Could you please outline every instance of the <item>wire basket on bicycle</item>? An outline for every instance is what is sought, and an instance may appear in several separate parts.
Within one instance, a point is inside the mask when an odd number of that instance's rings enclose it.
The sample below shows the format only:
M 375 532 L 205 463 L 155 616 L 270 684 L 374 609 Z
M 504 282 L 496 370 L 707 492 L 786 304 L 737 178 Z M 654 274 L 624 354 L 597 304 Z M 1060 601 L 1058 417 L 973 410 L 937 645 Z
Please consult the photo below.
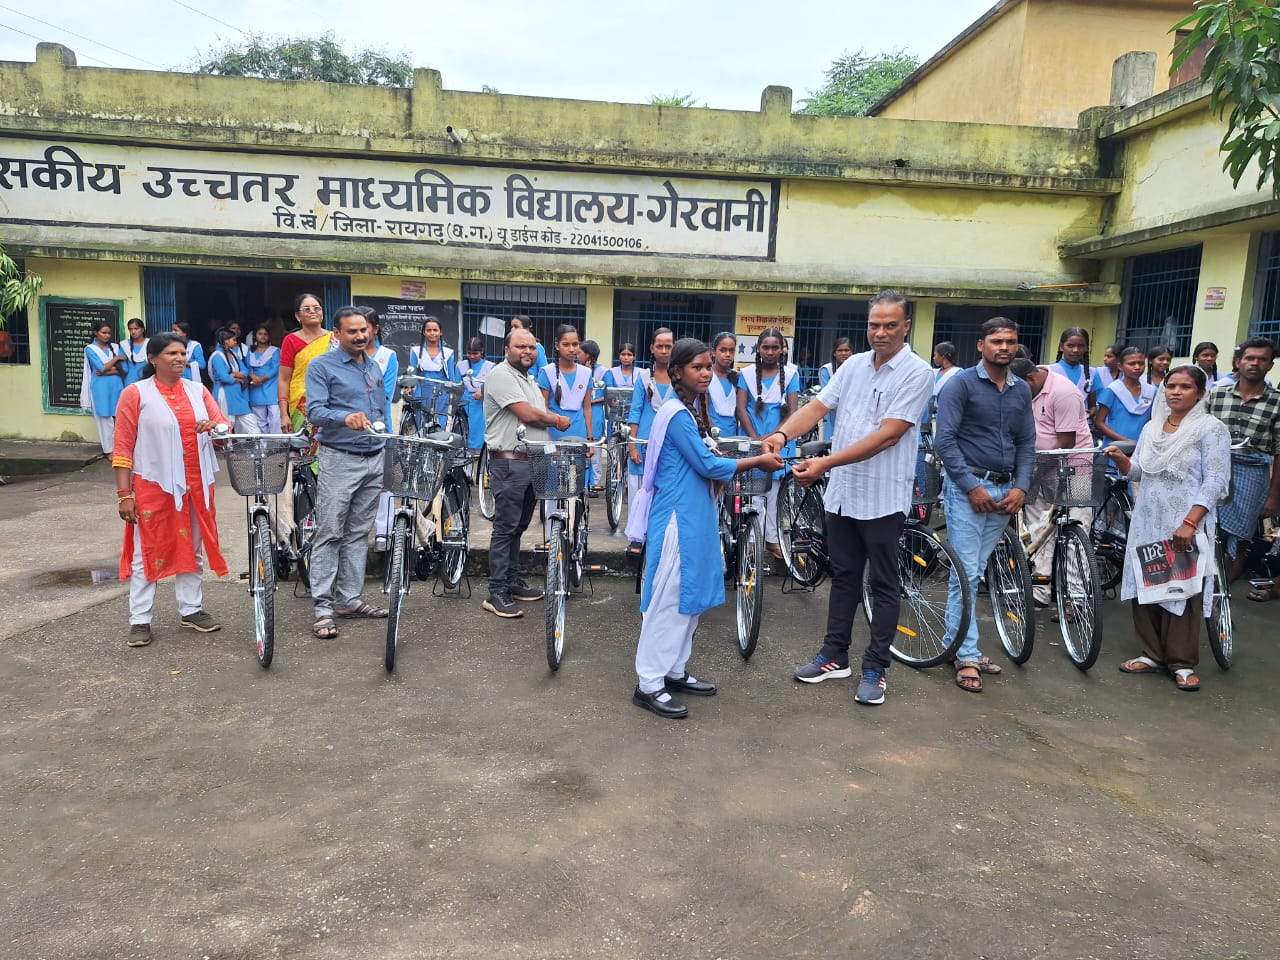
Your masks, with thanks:
M 771 472 L 757 469 L 736 472 L 732 480 L 732 492 L 737 495 L 754 496 L 767 494 L 772 487 L 773 477 Z M 761 441 L 742 437 L 732 437 L 718 439 L 718 454 L 724 458 L 741 459 L 760 456 L 762 448 Z
M 452 448 L 439 444 L 439 438 L 423 438 L 401 435 L 386 435 L 384 484 L 394 497 L 404 497 L 427 501 L 433 500 L 439 491 L 451 462 Z
M 607 418 L 615 420 L 625 420 L 629 413 L 634 389 L 630 387 L 606 387 L 604 393 L 604 400 Z
M 1099 449 L 1036 451 L 1031 496 L 1062 507 L 1100 507 L 1107 495 L 1109 458 Z
M 936 504 L 941 499 L 942 489 L 942 476 L 941 461 L 935 453 L 922 449 L 917 459 L 915 480 L 913 484 L 912 505 Z
M 296 442 L 294 437 L 289 435 L 230 435 L 221 440 L 223 454 L 232 485 L 238 495 L 245 497 L 273 496 L 283 492 L 287 479 L 290 453 Z
M 558 500 L 576 498 L 584 491 L 589 451 L 586 438 L 566 437 L 555 441 L 533 441 L 524 444 L 520 449 L 527 454 L 530 467 L 530 477 L 535 497 L 542 500 Z

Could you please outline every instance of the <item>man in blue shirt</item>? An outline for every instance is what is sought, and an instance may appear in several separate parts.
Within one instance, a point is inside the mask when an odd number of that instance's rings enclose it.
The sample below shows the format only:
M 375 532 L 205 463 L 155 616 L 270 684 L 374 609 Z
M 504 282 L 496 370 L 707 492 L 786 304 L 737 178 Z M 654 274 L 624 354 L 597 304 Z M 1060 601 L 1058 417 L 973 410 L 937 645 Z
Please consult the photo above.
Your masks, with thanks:
M 956 684 L 966 691 L 982 692 L 981 673 L 998 674 L 1002 669 L 979 652 L 976 608 L 977 584 L 1011 517 L 1022 508 L 1031 479 L 1036 439 L 1029 385 L 1008 370 L 1016 353 L 1018 334 L 1016 322 L 998 316 L 983 323 L 978 344 L 981 362 L 955 376 L 939 396 L 934 447 L 946 470 L 944 506 L 950 543 L 959 556 L 971 586 L 970 626 L 956 657 Z M 953 571 L 947 611 L 947 641 L 952 640 L 961 617 L 959 571 Z
M 373 332 L 364 316 L 354 307 L 345 307 L 336 312 L 334 336 L 339 348 L 314 358 L 306 372 L 307 418 L 319 431 L 319 468 L 316 510 L 316 532 L 311 555 L 311 588 L 314 605 L 313 635 L 324 640 L 339 635 L 333 617 L 386 618 L 387 610 L 361 602 L 367 554 L 367 540 L 376 512 L 378 496 L 383 484 L 383 441 L 365 429 L 385 416 L 385 395 L 381 367 L 365 353 Z

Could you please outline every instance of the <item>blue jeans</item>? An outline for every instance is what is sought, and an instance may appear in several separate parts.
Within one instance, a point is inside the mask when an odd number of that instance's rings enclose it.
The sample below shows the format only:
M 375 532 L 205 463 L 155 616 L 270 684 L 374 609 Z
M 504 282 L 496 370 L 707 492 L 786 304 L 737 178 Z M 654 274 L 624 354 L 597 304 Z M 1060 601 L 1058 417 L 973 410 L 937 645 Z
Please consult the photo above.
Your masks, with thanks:
M 980 658 L 977 607 L 978 583 L 984 573 L 987 562 L 1011 518 L 1003 513 L 978 513 L 974 511 L 966 494 L 948 480 L 944 485 L 944 502 L 948 539 L 958 556 L 970 583 L 971 601 L 969 626 L 963 642 L 956 655 L 957 661 L 974 661 Z M 949 586 L 946 620 L 946 640 L 953 640 L 960 617 L 961 590 L 957 571 L 953 570 Z M 983 479 L 979 483 L 997 503 L 1010 491 L 1012 484 L 999 485 Z

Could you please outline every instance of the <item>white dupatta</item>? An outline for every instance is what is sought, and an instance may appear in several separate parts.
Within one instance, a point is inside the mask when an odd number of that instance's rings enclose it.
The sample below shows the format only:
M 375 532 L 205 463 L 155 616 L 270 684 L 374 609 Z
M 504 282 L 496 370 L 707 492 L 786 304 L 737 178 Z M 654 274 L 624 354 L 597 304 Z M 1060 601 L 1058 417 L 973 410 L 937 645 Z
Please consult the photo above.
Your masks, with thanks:
M 133 385 L 139 392 L 139 412 L 133 456 L 133 471 L 135 475 L 154 483 L 174 498 L 175 508 L 181 511 L 187 490 L 181 431 L 176 416 L 159 392 L 152 378 L 147 378 Z M 197 435 L 203 496 L 208 507 L 208 489 L 219 469 L 210 436 L 206 433 Z M 197 421 L 209 419 L 203 396 L 203 385 L 184 378 L 178 381 L 187 394 Z

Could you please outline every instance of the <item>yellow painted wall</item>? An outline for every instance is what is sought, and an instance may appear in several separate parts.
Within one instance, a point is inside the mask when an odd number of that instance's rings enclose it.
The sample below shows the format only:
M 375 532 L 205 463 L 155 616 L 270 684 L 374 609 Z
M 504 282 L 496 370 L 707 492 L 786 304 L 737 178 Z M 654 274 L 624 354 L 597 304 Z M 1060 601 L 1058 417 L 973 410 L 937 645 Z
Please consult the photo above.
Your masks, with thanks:
M 879 116 L 893 118 L 1075 127 L 1081 110 L 1110 103 L 1113 61 L 1131 51 L 1148 51 L 1157 53 L 1155 92 L 1167 90 L 1173 40 L 1168 29 L 1192 10 L 1191 3 L 1178 0 L 1026 0 L 995 19 L 954 50 L 915 85 L 883 109 Z
M 0 433 L 5 438 L 80 440 L 97 443 L 97 430 L 88 413 L 71 412 L 52 414 L 44 412 L 41 374 L 43 362 L 42 333 L 39 318 L 39 300 L 29 307 L 30 365 L 0 364 L 0 394 L 5 415 Z M 38 296 L 124 301 L 122 325 L 129 318 L 142 315 L 141 269 L 136 265 L 101 261 L 84 262 L 31 258 L 26 261 L 26 268 L 45 279 Z
M 1223 355 L 1218 366 L 1230 371 L 1230 349 L 1245 337 L 1248 328 L 1253 298 L 1258 242 L 1258 234 L 1229 234 L 1206 240 L 1203 246 L 1196 307 L 1192 323 L 1192 347 L 1196 342 L 1209 341 L 1216 343 Z M 1210 286 L 1226 287 L 1226 300 L 1222 309 L 1205 309 L 1205 295 Z
M 585 319 L 583 339 L 593 339 L 600 347 L 600 363 L 607 367 L 612 366 L 613 346 L 614 288 L 605 286 L 587 286 L 586 291 Z

